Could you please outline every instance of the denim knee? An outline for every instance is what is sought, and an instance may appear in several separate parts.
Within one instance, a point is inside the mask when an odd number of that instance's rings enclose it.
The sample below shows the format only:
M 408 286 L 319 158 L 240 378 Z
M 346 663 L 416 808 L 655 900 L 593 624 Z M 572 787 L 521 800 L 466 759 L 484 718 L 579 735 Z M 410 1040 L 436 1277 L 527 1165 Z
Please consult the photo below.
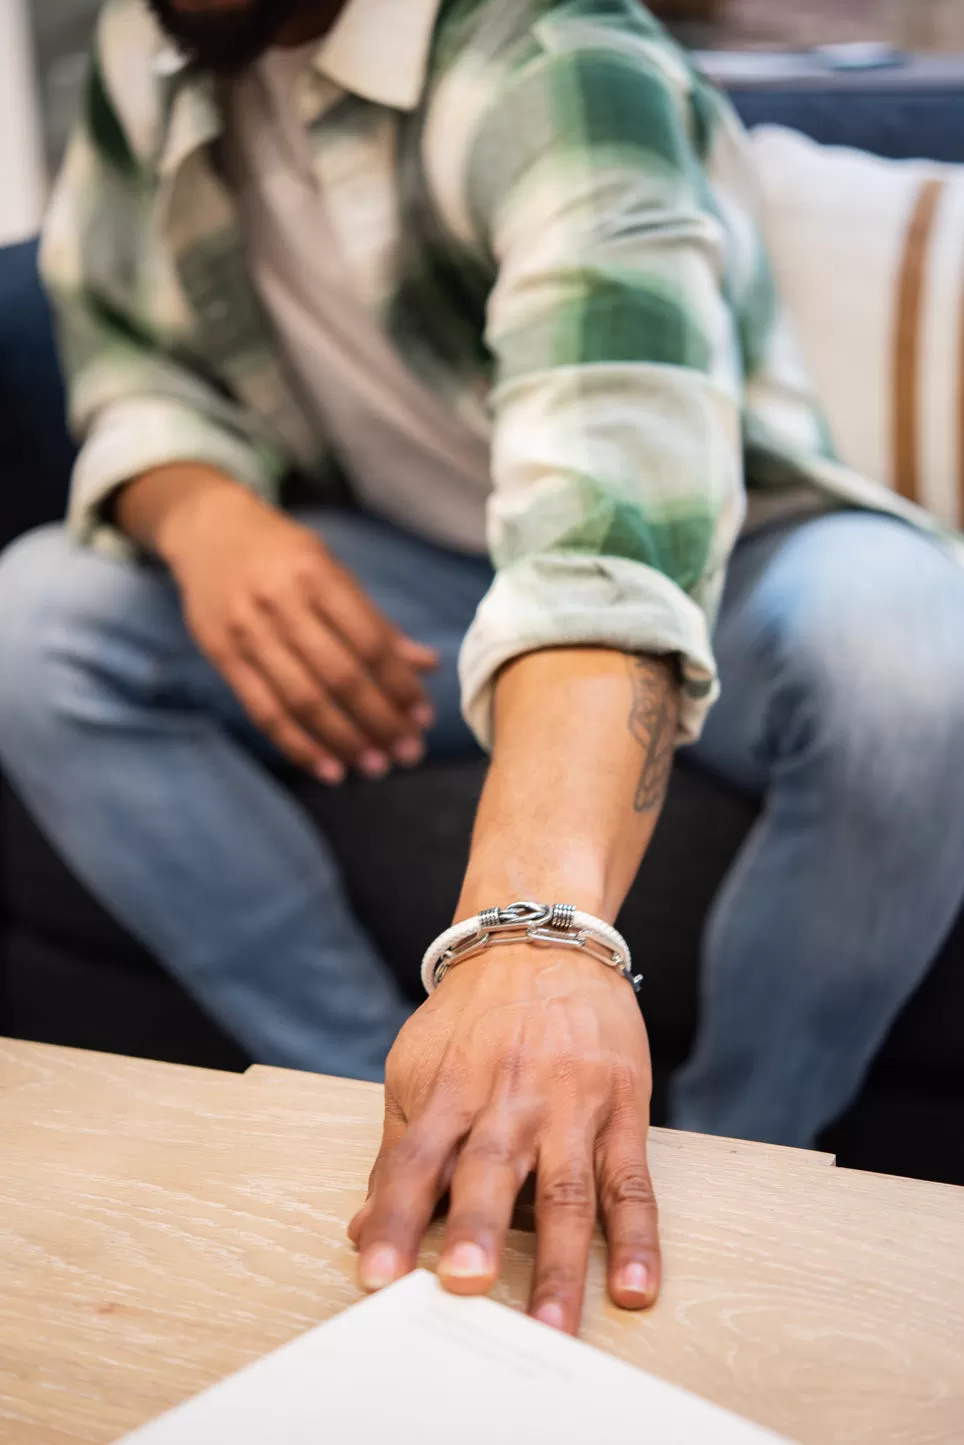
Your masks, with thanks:
M 63 527 L 47 527 L 23 536 L 0 557 L 0 754 L 11 754 L 21 744 L 31 748 L 49 723 L 71 719 L 95 723 L 99 718 L 101 683 L 116 674 L 133 687 L 153 663 L 137 622 L 148 602 L 152 608 L 159 583 L 134 567 L 78 546 Z
M 856 514 L 832 518 L 806 529 L 773 571 L 773 584 L 765 604 L 766 623 L 757 634 L 774 676 L 767 744 L 776 761 L 815 761 L 839 786 L 859 787 L 871 805 L 934 786 L 964 786 L 964 572 L 927 538 L 890 519 Z
M 37 676 L 44 612 L 52 603 L 53 583 L 62 570 L 65 544 L 62 528 L 46 527 L 22 536 L 0 555 L 0 716 L 7 717 L 36 695 L 39 689 Z

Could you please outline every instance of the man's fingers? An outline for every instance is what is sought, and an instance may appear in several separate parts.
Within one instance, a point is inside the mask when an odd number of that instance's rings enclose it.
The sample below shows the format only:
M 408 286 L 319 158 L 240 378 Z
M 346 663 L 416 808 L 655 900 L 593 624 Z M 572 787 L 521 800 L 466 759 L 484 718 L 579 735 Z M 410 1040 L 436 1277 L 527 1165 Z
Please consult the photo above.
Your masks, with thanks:
M 394 646 L 382 662 L 380 682 L 393 696 L 406 695 L 407 714 L 419 728 L 427 731 L 434 727 L 436 719 L 435 709 L 421 680 L 421 674 L 437 670 L 441 661 L 440 654 L 434 649 L 414 641 L 396 630 L 394 634 Z M 410 685 L 413 676 L 419 692 L 412 702 Z
M 291 717 L 282 701 L 256 666 L 237 654 L 219 660 L 219 669 L 252 720 L 278 749 L 280 753 L 296 765 L 332 786 L 344 781 L 346 771 L 343 762 Z
M 422 715 L 431 705 L 420 674 L 427 668 L 420 668 L 405 658 L 401 647 L 402 637 L 397 633 L 393 635 L 391 647 L 372 664 L 372 671 L 378 682 L 406 715 L 413 718 Z
M 276 621 L 291 649 L 341 710 L 364 734 L 370 745 L 392 756 L 396 761 L 409 766 L 421 761 L 424 752 L 420 727 L 410 714 L 401 710 L 367 670 L 362 662 L 316 612 L 302 603 L 277 610 Z
M 658 1212 L 645 1154 L 645 1127 L 637 1121 L 630 1124 L 614 1120 L 600 1142 L 597 1167 L 600 1210 L 608 1240 L 608 1288 L 613 1302 L 624 1309 L 637 1310 L 655 1303 L 660 1287 L 661 1269 L 658 1233 Z
M 510 1226 L 516 1198 L 533 1164 L 534 1154 L 529 1123 L 494 1110 L 479 1120 L 461 1149 L 451 1182 L 449 1217 L 438 1273 L 445 1287 L 456 1294 L 481 1294 L 491 1288 L 498 1275 L 506 1234 Z
M 312 675 L 299 656 L 291 650 L 284 635 L 278 631 L 273 619 L 253 609 L 242 625 L 236 626 L 233 640 L 236 650 L 246 662 L 259 671 L 290 723 L 315 740 L 344 764 L 358 766 L 376 776 L 388 772 L 388 758 L 374 749 L 379 763 L 369 757 L 373 750 L 373 744 L 330 695 L 320 681 Z M 272 713 L 271 720 L 277 729 L 278 719 Z
M 351 1242 L 357 1247 L 365 1223 L 371 1211 L 371 1202 L 382 1162 L 389 1157 L 396 1146 L 401 1141 L 407 1126 L 405 1116 L 390 1090 L 386 1088 L 385 1097 L 385 1113 L 382 1138 L 378 1154 L 369 1176 L 368 1190 L 365 1202 L 356 1213 L 348 1227 L 348 1235 Z
M 423 1236 L 448 1179 L 450 1159 L 459 1140 L 460 1125 L 439 1116 L 424 1115 L 380 1161 L 365 1216 L 359 1228 L 357 1243 L 360 1252 L 359 1277 L 362 1288 L 377 1291 L 414 1269 Z
M 366 1222 L 371 1211 L 371 1202 L 369 1197 L 364 1203 L 349 1223 L 347 1232 L 350 1242 L 357 1248 Z
M 378 611 L 348 572 L 340 569 L 325 574 L 311 593 L 312 604 L 322 617 L 336 632 L 401 712 L 408 716 L 427 705 L 428 699 L 420 675 L 420 664 L 403 656 L 399 646 L 401 635 Z M 426 659 L 426 668 L 432 664 Z
M 581 1315 L 590 1247 L 596 1222 L 596 1197 L 591 1138 L 587 1130 L 576 1128 L 565 1134 L 551 1134 L 539 1152 L 536 1195 L 536 1262 L 530 1304 L 530 1315 L 548 1325 L 575 1335 Z
M 404 662 L 408 663 L 419 671 L 434 671 L 440 664 L 441 660 L 440 655 L 436 649 L 421 643 L 403 634 L 398 634 L 396 648 L 398 654 Z

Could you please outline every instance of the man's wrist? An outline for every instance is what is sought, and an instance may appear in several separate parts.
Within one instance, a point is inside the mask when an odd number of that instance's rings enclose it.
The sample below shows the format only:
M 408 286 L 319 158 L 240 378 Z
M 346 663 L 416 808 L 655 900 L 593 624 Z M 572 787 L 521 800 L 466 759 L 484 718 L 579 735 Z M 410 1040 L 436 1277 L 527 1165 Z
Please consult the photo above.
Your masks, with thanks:
M 556 955 L 562 951 L 579 953 L 612 970 L 631 983 L 635 992 L 640 981 L 633 973 L 631 954 L 625 938 L 612 926 L 594 915 L 567 905 L 551 905 L 530 900 L 520 900 L 504 908 L 491 908 L 454 925 L 437 937 L 425 952 L 420 975 L 427 993 L 432 994 L 448 972 L 494 950 L 538 948 Z
M 122 530 L 173 568 L 201 523 L 207 502 L 216 495 L 219 507 L 235 498 L 245 499 L 256 505 L 258 501 L 233 479 L 213 468 L 196 464 L 184 464 L 157 468 L 129 482 L 118 495 L 115 505 L 115 517 Z
M 524 869 L 520 867 L 495 874 L 476 875 L 469 869 L 453 922 L 459 922 L 476 915 L 484 909 L 494 907 L 503 908 L 514 903 L 528 900 L 549 904 L 568 904 L 579 910 L 593 915 L 608 923 L 613 923 L 618 907 L 608 895 L 602 878 L 594 880 L 588 869 L 575 878 L 569 868 L 549 869 Z
M 261 506 L 260 500 L 232 479 L 211 474 L 194 480 L 194 485 L 186 486 L 171 498 L 156 526 L 155 545 L 158 554 L 175 573 L 180 564 L 191 552 L 199 538 L 212 535 L 212 525 L 223 524 L 228 510 L 251 511 Z

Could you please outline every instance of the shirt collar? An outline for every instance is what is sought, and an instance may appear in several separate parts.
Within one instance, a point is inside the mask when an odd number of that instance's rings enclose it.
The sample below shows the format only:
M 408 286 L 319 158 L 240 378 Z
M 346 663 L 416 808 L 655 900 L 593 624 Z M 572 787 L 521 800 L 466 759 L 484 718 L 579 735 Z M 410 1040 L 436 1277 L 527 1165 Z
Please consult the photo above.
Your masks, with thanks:
M 432 39 L 442 0 L 350 0 L 333 28 L 320 44 L 313 61 L 314 68 L 343 89 L 394 109 L 415 110 L 424 88 Z M 221 124 L 209 77 L 194 76 L 195 85 L 183 84 L 192 75 L 187 58 L 170 43 L 161 46 L 152 63 L 156 76 L 172 89 L 172 111 L 161 158 L 162 173 L 172 172 L 188 154 L 220 134 Z
M 329 34 L 321 41 L 313 62 L 315 68 L 343 89 L 397 110 L 415 110 L 423 91 L 433 35 L 442 0 L 349 0 Z M 188 68 L 188 59 L 170 42 L 159 51 L 154 60 L 155 74 L 170 82 L 177 81 Z
M 345 90 L 391 108 L 411 111 L 417 106 L 424 88 L 432 39 L 442 0 L 349 0 L 334 26 L 322 42 L 314 59 L 314 68 Z

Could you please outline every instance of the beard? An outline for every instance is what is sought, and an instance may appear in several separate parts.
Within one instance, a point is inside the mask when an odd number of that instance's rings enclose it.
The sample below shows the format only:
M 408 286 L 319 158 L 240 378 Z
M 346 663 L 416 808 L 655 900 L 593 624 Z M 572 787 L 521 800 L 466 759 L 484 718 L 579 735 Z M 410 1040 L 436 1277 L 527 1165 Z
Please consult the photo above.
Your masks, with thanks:
M 255 62 L 269 49 L 300 7 L 302 0 L 247 0 L 243 3 L 207 11 L 186 11 L 174 0 L 148 0 L 149 5 L 166 34 L 189 59 L 200 68 L 224 75 L 234 74 Z

